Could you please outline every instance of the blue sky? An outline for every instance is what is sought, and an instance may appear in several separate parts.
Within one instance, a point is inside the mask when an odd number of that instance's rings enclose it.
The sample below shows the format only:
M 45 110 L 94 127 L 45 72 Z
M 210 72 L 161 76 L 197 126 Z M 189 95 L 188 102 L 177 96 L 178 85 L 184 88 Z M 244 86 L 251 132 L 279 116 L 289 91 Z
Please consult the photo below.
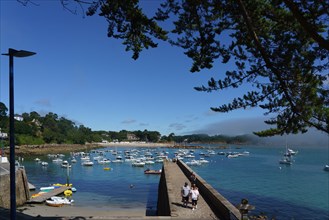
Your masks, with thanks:
M 204 93 L 195 91 L 193 87 L 205 84 L 212 77 L 218 78 L 230 66 L 224 66 L 217 60 L 213 69 L 194 73 L 189 72 L 192 62 L 184 55 L 182 50 L 160 41 L 157 49 L 145 50 L 140 54 L 140 58 L 136 61 L 131 58 L 132 53 L 126 52 L 124 47 L 119 40 L 107 38 L 107 24 L 105 20 L 97 15 L 90 17 L 84 17 L 78 9 L 79 14 L 75 15 L 64 9 L 58 0 L 41 1 L 33 0 L 37 5 L 30 4 L 26 7 L 14 0 L 1 0 L 0 5 L 1 33 L 0 48 L 2 53 L 6 53 L 9 48 L 34 51 L 37 55 L 25 58 L 14 58 L 15 88 L 15 113 L 36 111 L 42 115 L 52 112 L 95 130 L 119 131 L 123 129 L 128 130 L 157 130 L 163 135 L 167 135 L 173 132 L 178 135 L 195 133 L 222 134 L 244 134 L 264 128 L 262 110 L 255 109 L 240 110 L 228 113 L 216 113 L 211 111 L 209 107 L 215 107 L 227 102 L 241 94 L 243 90 L 232 90 L 221 93 Z M 8 57 L 1 55 L 0 100 L 8 106 Z M 142 1 L 145 8 L 150 11 L 160 2 Z

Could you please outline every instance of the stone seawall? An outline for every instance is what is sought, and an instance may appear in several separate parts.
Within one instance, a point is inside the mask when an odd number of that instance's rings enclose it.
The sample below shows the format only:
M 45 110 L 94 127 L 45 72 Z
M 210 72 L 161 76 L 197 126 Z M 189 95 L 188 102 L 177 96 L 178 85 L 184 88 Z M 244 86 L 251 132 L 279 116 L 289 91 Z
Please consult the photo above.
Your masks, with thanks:
M 27 177 L 24 169 L 18 169 L 16 172 L 16 204 L 17 206 L 21 206 L 25 204 L 25 203 L 30 197 L 29 189 L 28 184 Z M 10 208 L 10 174 L 5 174 L 0 176 L 0 207 L 6 208 Z
M 170 216 L 171 214 L 169 199 L 168 192 L 166 177 L 166 169 L 164 165 L 162 168 L 162 171 L 159 183 L 158 192 L 157 211 L 157 215 L 160 216 Z

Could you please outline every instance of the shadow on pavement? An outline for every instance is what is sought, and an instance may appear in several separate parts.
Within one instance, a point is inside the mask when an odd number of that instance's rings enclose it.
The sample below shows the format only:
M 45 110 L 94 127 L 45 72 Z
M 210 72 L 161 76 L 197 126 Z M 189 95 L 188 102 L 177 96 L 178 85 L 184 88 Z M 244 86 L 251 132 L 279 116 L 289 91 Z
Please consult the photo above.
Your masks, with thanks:
M 84 217 L 75 217 L 71 218 L 61 217 L 51 217 L 35 216 L 37 217 L 27 215 L 19 212 L 24 210 L 17 210 L 16 215 L 16 219 L 19 220 L 29 220 L 33 219 L 48 220 L 62 220 L 66 219 L 73 220 L 86 220 L 86 218 Z M 0 220 L 10 220 L 10 211 L 11 210 L 0 207 Z

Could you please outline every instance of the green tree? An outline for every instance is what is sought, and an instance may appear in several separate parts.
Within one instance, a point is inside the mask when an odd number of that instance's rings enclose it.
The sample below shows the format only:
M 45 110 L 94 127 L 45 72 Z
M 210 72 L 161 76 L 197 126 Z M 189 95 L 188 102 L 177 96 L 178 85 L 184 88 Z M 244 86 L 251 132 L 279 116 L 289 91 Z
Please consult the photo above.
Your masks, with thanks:
M 8 115 L 7 114 L 8 109 L 4 103 L 0 102 L 0 117 L 4 117 Z
M 149 142 L 153 142 L 155 143 L 159 141 L 160 140 L 161 134 L 157 131 L 149 131 L 145 130 L 144 132 L 146 133 L 148 143 Z
M 43 139 L 45 142 L 46 143 L 56 143 L 56 133 L 51 130 L 52 129 L 46 128 L 43 131 Z
M 22 135 L 17 135 L 16 140 L 16 144 L 19 145 L 39 145 L 44 144 L 44 141 L 40 138 L 36 138 L 28 135 L 24 135 L 20 134 Z
M 74 128 L 74 122 L 71 121 L 63 117 L 62 117 L 58 120 L 57 125 L 58 123 L 58 128 L 61 133 L 64 133 Z
M 32 112 L 30 112 L 30 118 L 32 121 L 35 120 L 39 120 L 40 118 L 40 117 L 39 113 L 38 113 L 34 111 Z
M 78 130 L 79 132 L 83 137 L 84 142 L 89 142 L 90 144 L 93 140 L 93 134 L 91 129 L 86 127 L 82 125 L 80 125 Z
M 26 122 L 27 122 L 31 121 L 30 114 L 26 113 L 22 113 L 23 120 Z
M 175 134 L 174 133 L 170 133 L 168 137 L 168 141 L 170 142 L 174 141 Z
M 145 140 L 145 136 L 143 132 L 140 130 L 135 131 L 133 132 L 138 139 L 138 140 L 143 141 Z
M 145 131 L 139 132 L 139 137 L 141 141 L 143 141 L 148 142 L 149 140 L 148 134 L 148 130 L 147 129 L 143 130 Z
M 100 142 L 104 139 L 103 136 L 97 133 L 93 132 L 92 135 L 92 142 Z M 109 141 L 106 137 L 105 140 L 108 140 Z
M 230 71 L 225 72 L 219 80 L 211 78 L 206 86 L 194 87 L 198 91 L 212 92 L 239 88 L 243 85 L 249 84 L 251 89 L 241 96 L 234 99 L 229 103 L 210 108 L 217 112 L 226 112 L 258 106 L 265 110 L 270 119 L 265 122 L 276 127 L 255 134 L 262 136 L 267 136 L 288 133 L 306 132 L 309 127 L 313 127 L 317 129 L 328 133 L 328 123 L 329 118 L 328 103 L 328 89 L 325 83 L 327 79 L 329 47 L 328 33 L 329 15 L 328 10 L 329 6 L 321 0 L 306 1 L 300 0 L 277 0 L 273 1 L 255 0 L 224 0 L 220 1 L 212 0 L 188 0 L 184 1 L 176 0 L 165 0 L 154 17 L 147 17 L 139 6 L 139 1 L 101 1 L 94 1 L 86 15 L 92 15 L 97 12 L 108 21 L 108 36 L 123 40 L 127 51 L 133 50 L 133 59 L 138 58 L 140 51 L 156 46 L 155 39 L 167 40 L 169 35 L 173 36 L 168 42 L 185 50 L 185 54 L 194 61 L 190 72 L 196 72 L 206 68 L 212 68 L 215 60 L 221 60 L 222 64 L 234 65 Z M 158 25 L 165 20 L 173 21 L 173 29 L 165 30 Z M 81 5 L 84 1 L 78 1 Z
M 42 125 L 43 129 L 50 129 L 55 132 L 58 132 L 59 131 L 57 123 L 58 117 L 58 115 L 54 113 L 50 112 L 49 113 L 44 116 L 46 117 L 43 117 L 42 121 Z
M 128 132 L 127 130 L 122 130 L 118 132 L 116 138 L 117 136 L 116 140 L 117 139 L 120 141 L 126 141 L 127 140 L 127 136 Z
M 7 132 L 9 127 L 9 120 L 7 114 L 8 109 L 4 103 L 0 102 L 0 127 L 2 132 Z
M 327 83 L 329 64 L 328 58 L 329 52 L 329 7 L 326 1 L 320 0 L 307 1 L 303 0 L 275 0 L 271 1 L 259 0 L 164 0 L 155 15 L 146 14 L 140 6 L 139 0 L 66 0 L 61 1 L 64 7 L 72 11 L 68 6 L 70 2 L 89 7 L 86 14 L 90 16 L 97 14 L 105 18 L 108 23 L 108 36 L 121 40 L 128 51 L 133 51 L 133 58 L 137 59 L 142 50 L 157 47 L 156 40 L 167 41 L 171 44 L 182 48 L 184 52 L 193 62 L 190 72 L 198 72 L 205 68 L 210 69 L 215 61 L 221 61 L 223 65 L 229 65 L 231 70 L 221 73 L 219 79 L 211 78 L 207 84 L 195 87 L 196 91 L 213 92 L 220 92 L 226 89 L 236 89 L 249 84 L 250 89 L 241 96 L 234 98 L 230 103 L 222 103 L 210 109 L 217 112 L 228 112 L 238 109 L 244 109 L 257 106 L 264 109 L 269 118 L 266 123 L 276 127 L 255 134 L 262 136 L 268 136 L 287 133 L 306 132 L 310 126 L 329 134 L 328 88 Z M 27 5 L 30 0 L 19 0 Z M 163 21 L 171 21 L 172 25 L 164 24 Z
M 67 135 L 68 135 L 68 143 L 75 144 L 85 144 L 85 139 L 83 133 L 78 130 L 78 128 L 76 128 L 71 130 L 70 130 Z
M 15 133 L 18 134 L 23 134 L 33 136 L 34 132 L 33 134 L 33 130 L 32 128 L 28 123 L 23 120 L 24 121 L 15 121 Z

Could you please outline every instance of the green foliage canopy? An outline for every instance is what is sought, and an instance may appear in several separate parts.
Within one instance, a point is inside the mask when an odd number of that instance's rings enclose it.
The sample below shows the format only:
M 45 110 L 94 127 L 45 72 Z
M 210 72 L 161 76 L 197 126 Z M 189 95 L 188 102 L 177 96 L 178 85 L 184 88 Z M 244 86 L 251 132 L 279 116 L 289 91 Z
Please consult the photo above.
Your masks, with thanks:
M 322 0 L 274 0 L 270 1 L 262 0 L 163 0 L 154 16 L 148 16 L 140 6 L 140 0 L 60 0 L 63 6 L 73 12 L 70 8 L 70 3 L 79 4 L 84 11 L 84 6 L 88 5 L 86 15 L 91 16 L 97 14 L 105 18 L 108 23 L 108 36 L 122 40 L 128 51 L 133 51 L 133 58 L 137 59 L 142 50 L 157 47 L 156 40 L 167 41 L 171 44 L 182 48 L 186 56 L 192 59 L 193 63 L 190 72 L 198 72 L 205 68 L 211 69 L 215 61 L 219 60 L 224 64 L 230 65 L 231 70 L 219 74 L 219 79 L 210 78 L 208 84 L 195 87 L 196 91 L 213 92 L 219 92 L 226 89 L 236 89 L 248 83 L 251 89 L 241 96 L 211 109 L 217 112 L 228 112 L 238 109 L 244 109 L 257 106 L 264 109 L 269 118 L 265 123 L 275 126 L 267 130 L 255 133 L 260 136 L 268 136 L 302 132 L 306 132 L 310 126 L 329 134 L 328 85 L 327 85 L 329 62 L 329 4 Z M 167 30 L 160 25 L 165 21 L 172 22 L 173 28 Z M 27 0 L 18 0 L 25 5 L 33 1 Z
M 211 92 L 219 92 L 225 89 L 235 89 L 246 84 L 250 85 L 250 91 L 246 91 L 244 95 L 235 98 L 229 103 L 210 108 L 217 112 L 226 112 L 258 106 L 263 109 L 270 118 L 266 123 L 277 127 L 255 133 L 261 136 L 270 136 L 279 134 L 305 132 L 311 127 L 328 133 L 328 122 L 329 118 L 328 105 L 328 89 L 326 81 L 328 77 L 329 27 L 329 6 L 323 0 L 275 0 L 271 1 L 259 0 L 164 0 L 154 16 L 147 16 L 139 6 L 139 0 L 125 0 L 109 1 L 103 0 L 83 1 L 75 0 L 79 5 L 90 4 L 86 15 L 92 15 L 97 14 L 105 18 L 108 23 L 108 36 L 122 40 L 128 51 L 133 51 L 133 58 L 137 59 L 141 50 L 156 47 L 156 40 L 165 40 L 173 45 L 183 48 L 187 56 L 192 59 L 193 63 L 190 72 L 198 72 L 205 68 L 212 69 L 214 61 L 219 60 L 224 64 L 230 65 L 232 69 L 220 74 L 219 80 L 211 78 L 208 83 L 194 88 L 198 91 Z M 173 25 L 173 29 L 166 30 L 161 27 L 162 21 L 170 20 Z
M 23 121 L 15 121 L 15 142 L 17 145 L 34 144 L 54 143 L 59 144 L 85 144 L 86 142 L 101 141 L 100 137 L 96 135 L 92 132 L 90 128 L 87 128 L 82 125 L 78 126 L 73 122 L 63 117 L 59 118 L 57 114 L 50 112 L 43 117 L 38 114 L 38 113 L 34 111 L 30 113 L 22 113 Z M 4 113 L 0 118 L 0 127 L 2 132 L 9 131 L 9 116 L 7 116 L 6 111 L 7 107 L 2 103 L 0 101 L 0 107 Z M 3 120 L 6 123 L 2 123 Z

